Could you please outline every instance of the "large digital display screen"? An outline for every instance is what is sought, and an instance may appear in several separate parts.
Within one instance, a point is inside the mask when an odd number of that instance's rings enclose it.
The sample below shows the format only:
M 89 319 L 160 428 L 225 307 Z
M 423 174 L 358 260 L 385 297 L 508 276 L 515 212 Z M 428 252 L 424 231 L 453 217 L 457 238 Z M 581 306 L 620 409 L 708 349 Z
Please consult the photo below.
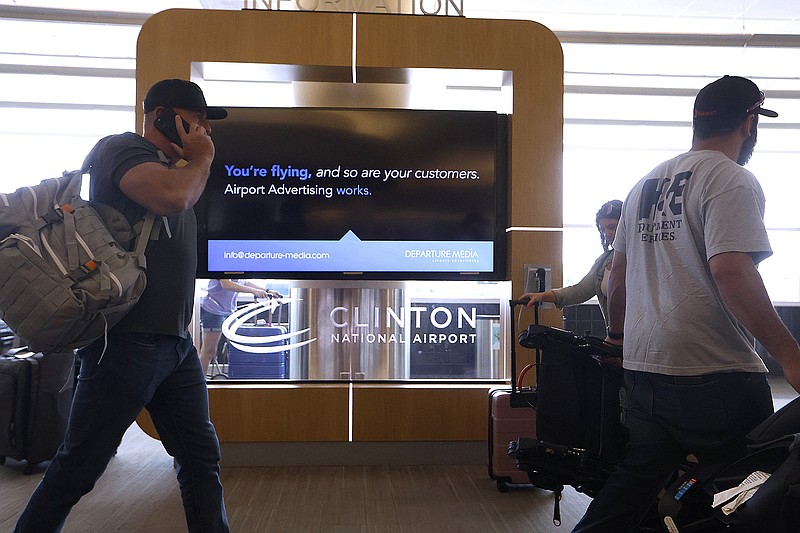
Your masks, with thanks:
M 199 238 L 199 277 L 226 277 L 232 274 L 279 279 L 505 279 L 507 117 L 493 112 L 330 108 L 229 108 L 228 119 L 212 122 L 216 154 L 205 192 L 196 206 Z

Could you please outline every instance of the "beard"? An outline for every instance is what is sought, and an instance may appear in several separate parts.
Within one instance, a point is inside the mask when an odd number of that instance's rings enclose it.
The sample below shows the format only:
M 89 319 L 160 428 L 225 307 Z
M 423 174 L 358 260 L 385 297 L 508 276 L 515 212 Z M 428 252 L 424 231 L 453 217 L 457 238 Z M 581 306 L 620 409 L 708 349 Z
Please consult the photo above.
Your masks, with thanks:
M 753 154 L 755 146 L 757 142 L 757 126 L 754 124 L 751 130 L 751 134 L 744 142 L 737 158 L 737 163 L 742 166 L 746 165 L 749 161 Z

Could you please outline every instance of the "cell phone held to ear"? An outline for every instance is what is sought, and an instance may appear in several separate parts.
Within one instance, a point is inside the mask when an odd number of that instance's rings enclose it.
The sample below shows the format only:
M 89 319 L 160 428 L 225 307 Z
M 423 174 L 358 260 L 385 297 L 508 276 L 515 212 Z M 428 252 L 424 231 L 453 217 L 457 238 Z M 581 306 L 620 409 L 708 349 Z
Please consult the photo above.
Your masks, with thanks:
M 156 117 L 153 124 L 163 134 L 172 142 L 182 148 L 183 145 L 175 124 L 175 117 L 178 115 L 170 108 L 164 108 L 159 116 Z M 190 129 L 190 125 L 185 120 L 181 119 L 185 132 L 188 133 Z

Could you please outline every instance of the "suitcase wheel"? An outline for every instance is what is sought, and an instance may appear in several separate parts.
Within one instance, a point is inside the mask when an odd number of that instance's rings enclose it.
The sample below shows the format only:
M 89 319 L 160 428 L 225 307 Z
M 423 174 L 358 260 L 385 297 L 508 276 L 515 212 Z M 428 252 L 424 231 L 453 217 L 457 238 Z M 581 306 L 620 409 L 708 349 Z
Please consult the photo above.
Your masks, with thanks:
M 496 484 L 498 491 L 503 493 L 508 492 L 509 488 L 507 483 L 506 482 L 501 480 L 496 480 Z

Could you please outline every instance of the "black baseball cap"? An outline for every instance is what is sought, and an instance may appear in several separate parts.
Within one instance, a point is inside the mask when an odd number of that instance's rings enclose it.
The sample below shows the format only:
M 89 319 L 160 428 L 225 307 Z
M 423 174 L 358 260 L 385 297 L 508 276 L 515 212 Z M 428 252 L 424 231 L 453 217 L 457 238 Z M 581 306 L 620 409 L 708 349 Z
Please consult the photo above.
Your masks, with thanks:
M 180 79 L 165 79 L 154 84 L 148 91 L 144 100 L 144 112 L 147 113 L 159 106 L 168 107 L 176 107 L 190 109 L 200 109 L 205 110 L 207 119 L 212 120 L 225 119 L 228 114 L 227 110 L 221 107 L 208 106 L 201 88 L 193 82 Z
M 694 108 L 694 121 L 707 124 L 718 123 L 734 127 L 739 124 L 750 114 L 758 114 L 769 117 L 778 117 L 777 112 L 761 107 L 764 101 L 764 94 L 755 83 L 748 79 L 742 77 L 725 75 L 725 76 L 709 84 L 699 91 L 696 97 Z

